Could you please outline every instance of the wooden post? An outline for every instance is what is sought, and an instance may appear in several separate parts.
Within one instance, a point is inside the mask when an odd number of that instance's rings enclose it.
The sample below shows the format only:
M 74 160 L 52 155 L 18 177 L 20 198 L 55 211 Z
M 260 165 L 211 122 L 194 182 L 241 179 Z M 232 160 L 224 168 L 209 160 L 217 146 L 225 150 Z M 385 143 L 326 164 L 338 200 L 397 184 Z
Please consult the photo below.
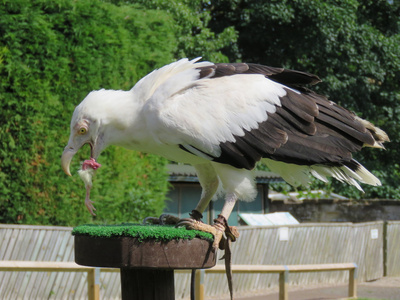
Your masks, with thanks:
M 205 271 L 201 269 L 202 270 L 197 269 L 196 271 L 195 292 L 195 300 L 205 300 L 205 294 L 204 279 Z
M 382 236 L 383 242 L 383 276 L 386 277 L 388 273 L 387 271 L 388 267 L 388 237 L 387 233 L 388 227 L 388 221 L 385 221 L 383 225 L 383 232 Z
M 99 280 L 100 270 L 97 268 L 92 269 L 88 270 L 87 275 L 88 295 L 88 299 L 91 300 L 99 300 L 100 298 L 99 292 L 100 292 Z
M 150 240 L 140 241 L 136 238 L 127 236 L 111 237 L 93 237 L 85 235 L 75 235 L 75 261 L 79 264 L 87 266 L 119 268 L 121 279 L 121 292 L 123 300 L 171 300 L 175 299 L 174 282 L 174 269 L 200 269 L 213 267 L 216 262 L 216 253 L 212 251 L 212 242 L 196 238 L 189 240 L 180 240 L 162 241 Z M 88 277 L 89 300 L 99 300 L 91 295 L 98 295 L 98 285 L 96 285 L 94 270 L 90 270 Z
M 358 267 L 354 262 L 355 267 L 354 269 L 350 269 L 349 272 L 349 283 L 348 294 L 349 298 L 353 298 L 356 299 L 357 297 L 357 283 Z
M 121 280 L 121 284 L 122 300 L 156 300 L 160 299 L 171 300 L 175 300 L 174 283 L 174 270 L 146 269 L 142 269 L 120 268 Z
M 288 300 L 288 281 L 289 273 L 289 269 L 285 264 L 285 271 L 279 273 L 279 300 Z

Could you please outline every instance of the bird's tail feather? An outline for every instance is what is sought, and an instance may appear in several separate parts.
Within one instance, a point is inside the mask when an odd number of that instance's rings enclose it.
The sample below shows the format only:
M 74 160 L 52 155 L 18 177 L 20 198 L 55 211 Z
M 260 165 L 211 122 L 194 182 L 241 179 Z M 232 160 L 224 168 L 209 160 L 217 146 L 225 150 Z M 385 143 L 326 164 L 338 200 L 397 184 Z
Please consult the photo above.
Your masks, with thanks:
M 387 142 L 391 142 L 387 134 L 381 129 L 375 126 L 371 123 L 370 122 L 359 117 L 355 116 L 356 119 L 364 125 L 367 130 L 371 133 L 375 141 L 373 145 L 364 145 L 369 147 L 385 149 L 383 143 Z
M 271 171 L 279 174 L 285 181 L 294 186 L 298 186 L 302 185 L 307 186 L 310 181 L 310 174 L 316 178 L 325 182 L 328 182 L 328 177 L 332 177 L 340 181 L 354 186 L 361 191 L 363 190 L 359 183 L 369 184 L 375 186 L 380 186 L 381 184 L 380 180 L 371 173 L 364 167 L 353 159 L 348 165 L 337 166 L 315 165 L 311 166 L 301 165 L 289 164 L 268 159 L 263 159 L 263 162 L 269 167 Z

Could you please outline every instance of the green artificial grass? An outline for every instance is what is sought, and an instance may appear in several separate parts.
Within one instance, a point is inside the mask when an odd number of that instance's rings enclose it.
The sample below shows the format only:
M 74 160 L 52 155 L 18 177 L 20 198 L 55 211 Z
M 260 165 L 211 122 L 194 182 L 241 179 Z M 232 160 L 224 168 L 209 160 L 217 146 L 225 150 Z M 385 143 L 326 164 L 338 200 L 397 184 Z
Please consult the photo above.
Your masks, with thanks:
M 186 239 L 201 238 L 209 241 L 213 241 L 213 237 L 212 234 L 194 230 L 188 230 L 184 228 L 176 228 L 170 225 L 143 225 L 139 224 L 123 223 L 124 224 L 108 225 L 102 225 L 88 224 L 75 227 L 72 232 L 72 235 L 82 235 L 96 237 L 116 237 L 125 236 L 137 238 L 140 241 L 148 240 L 169 241 L 179 239 Z

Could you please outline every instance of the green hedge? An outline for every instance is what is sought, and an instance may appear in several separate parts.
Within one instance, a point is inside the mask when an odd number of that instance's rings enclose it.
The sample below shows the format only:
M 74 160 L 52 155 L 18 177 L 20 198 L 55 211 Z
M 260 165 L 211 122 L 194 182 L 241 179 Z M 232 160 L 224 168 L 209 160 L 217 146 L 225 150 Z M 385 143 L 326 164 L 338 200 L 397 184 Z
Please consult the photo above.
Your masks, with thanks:
M 16 223 L 70 225 L 91 221 L 100 222 L 137 221 L 150 214 L 155 215 L 161 213 L 168 185 L 164 159 L 111 147 L 103 153 L 99 160 L 103 167 L 96 174 L 91 198 L 95 201 L 98 216 L 93 220 L 84 205 L 85 190 L 84 185 L 74 171 L 78 170 L 80 162 L 89 157 L 89 148 L 80 151 L 74 159 L 71 169 L 74 174 L 72 180 L 63 173 L 60 166 L 60 157 L 69 137 L 69 123 L 74 108 L 86 95 L 89 91 L 101 88 L 118 89 L 130 89 L 137 80 L 152 70 L 172 61 L 177 50 L 175 40 L 179 32 L 172 15 L 164 11 L 145 9 L 140 6 L 128 5 L 117 6 L 113 4 L 91 0 L 69 1 L 34 1 L 15 0 L 3 1 L 0 9 L 0 223 Z

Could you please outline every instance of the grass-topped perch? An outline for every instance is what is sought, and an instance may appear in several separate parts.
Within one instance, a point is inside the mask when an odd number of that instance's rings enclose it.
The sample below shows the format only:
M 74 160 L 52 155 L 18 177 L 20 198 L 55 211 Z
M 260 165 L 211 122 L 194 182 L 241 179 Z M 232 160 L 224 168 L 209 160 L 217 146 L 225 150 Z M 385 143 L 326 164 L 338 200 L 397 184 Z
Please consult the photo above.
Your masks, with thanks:
M 109 225 L 99 225 L 89 224 L 77 226 L 73 229 L 72 234 L 76 236 L 87 236 L 104 238 L 115 237 L 130 237 L 137 238 L 137 240 L 141 242 L 146 240 L 167 241 L 183 239 L 184 240 L 190 240 L 196 238 L 205 239 L 203 240 L 213 241 L 213 237 L 211 234 L 195 230 L 187 230 L 184 228 L 176 228 L 170 225 L 146 225 L 127 223 L 121 223 L 123 224 Z
M 216 263 L 216 254 L 213 250 L 212 244 L 214 239 L 211 234 L 195 230 L 188 230 L 184 228 L 176 228 L 170 225 L 147 225 L 124 223 L 116 225 L 96 225 L 92 224 L 76 226 L 73 230 L 75 249 L 75 262 L 81 265 L 99 267 L 120 268 L 121 276 L 121 291 L 122 299 L 144 299 L 153 300 L 160 299 L 171 300 L 175 299 L 174 286 L 174 269 L 201 269 L 214 267 Z

